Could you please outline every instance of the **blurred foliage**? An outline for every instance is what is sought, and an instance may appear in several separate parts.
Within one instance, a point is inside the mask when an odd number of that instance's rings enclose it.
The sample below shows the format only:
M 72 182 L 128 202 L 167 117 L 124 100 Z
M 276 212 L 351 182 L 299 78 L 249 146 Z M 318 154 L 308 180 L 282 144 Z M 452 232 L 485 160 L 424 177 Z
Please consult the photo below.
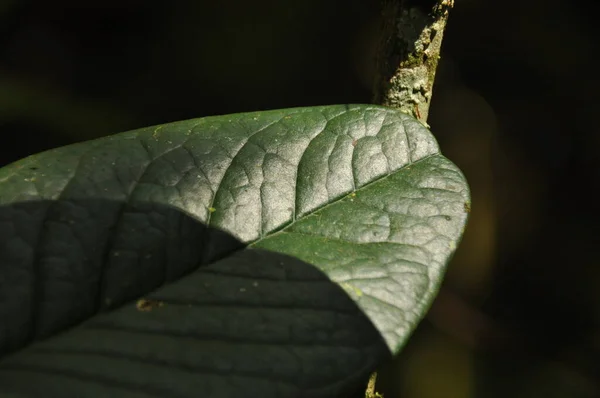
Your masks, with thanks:
M 472 187 L 473 203 L 470 226 L 449 270 L 441 295 L 401 356 L 381 369 L 377 388 L 388 398 L 600 397 L 600 269 L 597 258 L 600 229 L 591 193 L 600 179 L 600 137 L 595 119 L 600 88 L 598 50 L 600 35 L 595 27 L 600 5 L 571 0 L 532 0 L 504 3 L 481 0 L 457 0 L 446 32 L 429 121 L 444 153 L 464 170 Z M 307 0 L 301 2 L 255 1 L 188 1 L 155 3 L 138 0 L 74 1 L 4 1 L 0 5 L 0 166 L 45 149 L 149 125 L 216 114 L 309 105 L 370 102 L 374 52 L 379 26 L 378 3 L 355 0 L 343 2 Z

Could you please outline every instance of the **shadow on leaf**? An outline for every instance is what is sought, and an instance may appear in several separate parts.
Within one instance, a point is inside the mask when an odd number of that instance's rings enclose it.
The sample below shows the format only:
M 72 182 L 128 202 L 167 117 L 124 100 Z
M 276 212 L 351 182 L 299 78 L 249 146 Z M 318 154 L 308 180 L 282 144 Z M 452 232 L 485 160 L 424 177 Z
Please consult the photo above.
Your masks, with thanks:
M 149 202 L 126 203 L 101 199 L 17 202 L 0 208 L 0 393 L 21 397 L 334 397 L 345 397 L 359 390 L 377 365 L 391 356 L 378 331 L 343 290 L 314 266 L 289 256 L 260 249 L 248 249 L 228 233 L 206 226 L 176 208 Z

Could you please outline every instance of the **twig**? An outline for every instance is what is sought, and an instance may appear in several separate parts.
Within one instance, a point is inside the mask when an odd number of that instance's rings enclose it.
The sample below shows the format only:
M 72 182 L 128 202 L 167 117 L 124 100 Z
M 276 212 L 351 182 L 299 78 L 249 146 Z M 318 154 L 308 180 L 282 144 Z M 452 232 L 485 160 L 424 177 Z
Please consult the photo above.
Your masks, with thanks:
M 383 398 L 382 394 L 376 392 L 375 385 L 376 387 L 377 372 L 375 372 L 370 376 L 369 380 L 365 394 L 365 398 Z
M 449 13 L 454 4 L 454 0 L 382 0 L 382 25 L 376 59 L 376 74 L 373 89 L 373 102 L 398 109 L 412 115 L 426 125 L 437 65 L 439 60 L 442 40 Z M 364 398 L 383 398 L 375 390 L 377 371 L 370 376 Z
M 377 71 L 373 88 L 373 102 L 399 109 L 414 116 L 425 124 L 428 116 L 436 70 L 439 58 L 444 30 L 447 22 L 449 11 L 453 6 L 455 0 L 382 0 L 382 31 L 376 60 Z

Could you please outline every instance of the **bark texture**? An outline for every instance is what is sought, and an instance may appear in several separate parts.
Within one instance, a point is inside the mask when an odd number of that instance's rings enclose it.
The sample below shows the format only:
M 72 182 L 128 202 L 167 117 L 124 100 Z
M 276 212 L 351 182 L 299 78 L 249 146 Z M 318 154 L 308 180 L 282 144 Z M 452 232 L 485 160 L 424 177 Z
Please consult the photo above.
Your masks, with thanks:
M 412 115 L 425 124 L 428 116 L 434 81 L 445 27 L 447 22 L 449 11 L 454 6 L 454 0 L 382 0 L 382 28 L 376 62 L 377 70 L 373 90 L 373 102 L 401 110 Z

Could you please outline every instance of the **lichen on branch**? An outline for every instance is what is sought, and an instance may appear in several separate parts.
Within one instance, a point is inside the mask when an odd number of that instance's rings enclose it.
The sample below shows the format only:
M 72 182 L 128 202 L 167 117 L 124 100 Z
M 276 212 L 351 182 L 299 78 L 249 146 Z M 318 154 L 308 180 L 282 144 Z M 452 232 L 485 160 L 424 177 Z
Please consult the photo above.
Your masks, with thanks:
M 454 4 L 454 0 L 382 0 L 382 28 L 376 62 L 377 71 L 373 89 L 373 102 L 379 104 L 399 109 L 412 115 L 425 124 L 428 116 L 436 70 L 439 58 L 443 35 L 449 12 Z

